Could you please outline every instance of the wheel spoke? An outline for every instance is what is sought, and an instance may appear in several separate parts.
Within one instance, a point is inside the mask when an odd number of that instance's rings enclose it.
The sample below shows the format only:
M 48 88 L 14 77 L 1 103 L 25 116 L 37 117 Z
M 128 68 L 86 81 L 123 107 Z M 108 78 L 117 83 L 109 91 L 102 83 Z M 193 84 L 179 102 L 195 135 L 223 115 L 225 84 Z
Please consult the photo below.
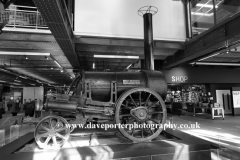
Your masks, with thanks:
M 157 114 L 162 113 L 164 112 L 150 112 L 147 114 Z
M 160 101 L 157 101 L 155 102 L 148 107 L 148 109 L 152 107 Z
M 122 106 L 127 107 L 126 105 L 122 104 L 121 103 Z
M 135 130 L 134 126 L 131 134 L 133 136 Z
M 55 134 L 55 135 L 60 138 L 66 140 L 66 139 L 67 138 L 62 135 L 58 133 Z
M 43 125 L 42 123 L 41 126 L 45 131 L 49 131 L 50 129 L 44 126 Z
M 42 138 L 43 137 L 48 137 L 49 133 L 48 135 L 48 132 L 41 134 L 37 134 L 35 138 L 38 139 Z
M 54 147 L 58 147 L 58 142 L 57 144 L 56 136 L 53 136 L 52 138 L 54 146 Z
M 131 109 L 133 108 L 129 108 L 127 104 L 125 106 L 122 102 L 121 106 L 124 106 L 124 109 Z M 126 103 L 127 103 L 127 102 L 126 101 Z
M 56 124 L 54 128 L 55 130 L 57 128 L 60 123 L 59 119 L 58 119 Z
M 159 124 L 159 122 L 157 122 L 157 121 L 153 119 L 148 119 L 151 121 L 157 124 Z
M 132 116 L 130 114 L 123 114 L 118 116 L 123 117 Z
M 131 100 L 135 106 L 136 108 L 137 106 L 131 95 L 129 95 L 129 96 Z
M 60 132 L 66 130 L 66 128 L 58 128 L 60 129 L 56 129 L 55 132 Z
M 47 145 L 51 138 L 52 137 L 48 136 L 44 143 L 44 145 Z
M 144 106 L 146 107 L 148 103 L 149 99 L 151 95 L 151 93 L 150 93 L 147 98 Z
M 49 124 L 49 127 L 52 128 L 53 128 L 52 123 L 52 118 L 49 118 L 49 122 L 48 120 Z
M 139 106 L 141 106 L 141 91 L 139 91 Z
M 154 133 L 151 128 L 147 128 L 151 131 L 152 134 L 154 134 Z

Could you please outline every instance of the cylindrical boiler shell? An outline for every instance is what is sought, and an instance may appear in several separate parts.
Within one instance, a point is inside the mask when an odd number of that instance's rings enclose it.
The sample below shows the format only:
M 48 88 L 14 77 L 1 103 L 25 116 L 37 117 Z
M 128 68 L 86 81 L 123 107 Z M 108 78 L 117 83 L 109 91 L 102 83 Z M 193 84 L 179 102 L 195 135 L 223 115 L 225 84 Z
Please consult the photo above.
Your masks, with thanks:
M 91 84 L 91 96 L 93 100 L 101 101 L 106 102 L 110 100 L 111 92 L 111 82 L 116 82 L 117 86 L 117 95 L 118 97 L 124 92 L 130 89 L 140 87 L 146 87 L 156 91 L 164 100 L 166 95 L 167 89 L 167 84 L 164 76 L 161 72 L 157 71 L 144 71 L 146 70 L 139 72 L 83 72 L 82 78 L 83 86 L 83 92 L 85 87 L 85 83 L 88 82 Z M 79 94 L 81 93 L 76 93 Z
M 59 111 L 76 111 L 77 107 L 77 102 L 71 101 L 65 102 L 53 100 L 48 100 L 46 103 L 46 105 L 47 109 Z

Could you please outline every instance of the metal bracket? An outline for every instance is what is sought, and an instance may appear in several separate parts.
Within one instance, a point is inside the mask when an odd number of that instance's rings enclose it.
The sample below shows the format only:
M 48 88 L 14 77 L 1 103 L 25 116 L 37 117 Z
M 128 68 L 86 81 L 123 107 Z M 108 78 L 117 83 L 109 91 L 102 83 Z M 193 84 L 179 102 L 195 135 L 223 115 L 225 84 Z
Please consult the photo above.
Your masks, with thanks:
M 112 102 L 112 103 L 117 101 L 117 85 L 116 81 L 112 81 L 111 84 L 111 97 L 110 102 Z
M 84 91 L 85 96 L 89 99 L 93 99 L 91 97 L 91 83 L 89 82 L 85 82 L 85 93 Z

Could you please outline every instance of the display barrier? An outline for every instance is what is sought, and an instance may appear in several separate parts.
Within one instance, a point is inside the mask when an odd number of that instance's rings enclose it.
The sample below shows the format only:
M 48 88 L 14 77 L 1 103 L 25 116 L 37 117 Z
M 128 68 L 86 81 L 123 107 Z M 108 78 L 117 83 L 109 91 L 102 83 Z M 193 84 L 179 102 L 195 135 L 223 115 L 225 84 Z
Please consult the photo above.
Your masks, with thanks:
M 33 125 L 26 124 L 22 124 L 20 125 L 12 125 L 7 128 L 3 129 L 0 129 L 0 148 L 5 145 L 6 145 L 11 142 L 30 132 L 33 132 L 35 128 L 35 126 Z
M 11 125 L 10 128 L 10 140 L 11 142 L 18 138 L 19 138 L 19 125 Z
M 6 130 L 2 129 L 0 131 L 0 147 L 2 147 L 5 143 L 5 131 Z

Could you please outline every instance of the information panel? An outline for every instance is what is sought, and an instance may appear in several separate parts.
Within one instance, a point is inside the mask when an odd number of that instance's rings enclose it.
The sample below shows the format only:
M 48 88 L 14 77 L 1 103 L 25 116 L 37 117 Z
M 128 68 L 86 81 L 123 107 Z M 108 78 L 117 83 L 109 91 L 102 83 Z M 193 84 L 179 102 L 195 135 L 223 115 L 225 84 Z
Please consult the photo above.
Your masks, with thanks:
M 234 108 L 240 108 L 240 91 L 232 91 L 233 95 L 233 100 Z

